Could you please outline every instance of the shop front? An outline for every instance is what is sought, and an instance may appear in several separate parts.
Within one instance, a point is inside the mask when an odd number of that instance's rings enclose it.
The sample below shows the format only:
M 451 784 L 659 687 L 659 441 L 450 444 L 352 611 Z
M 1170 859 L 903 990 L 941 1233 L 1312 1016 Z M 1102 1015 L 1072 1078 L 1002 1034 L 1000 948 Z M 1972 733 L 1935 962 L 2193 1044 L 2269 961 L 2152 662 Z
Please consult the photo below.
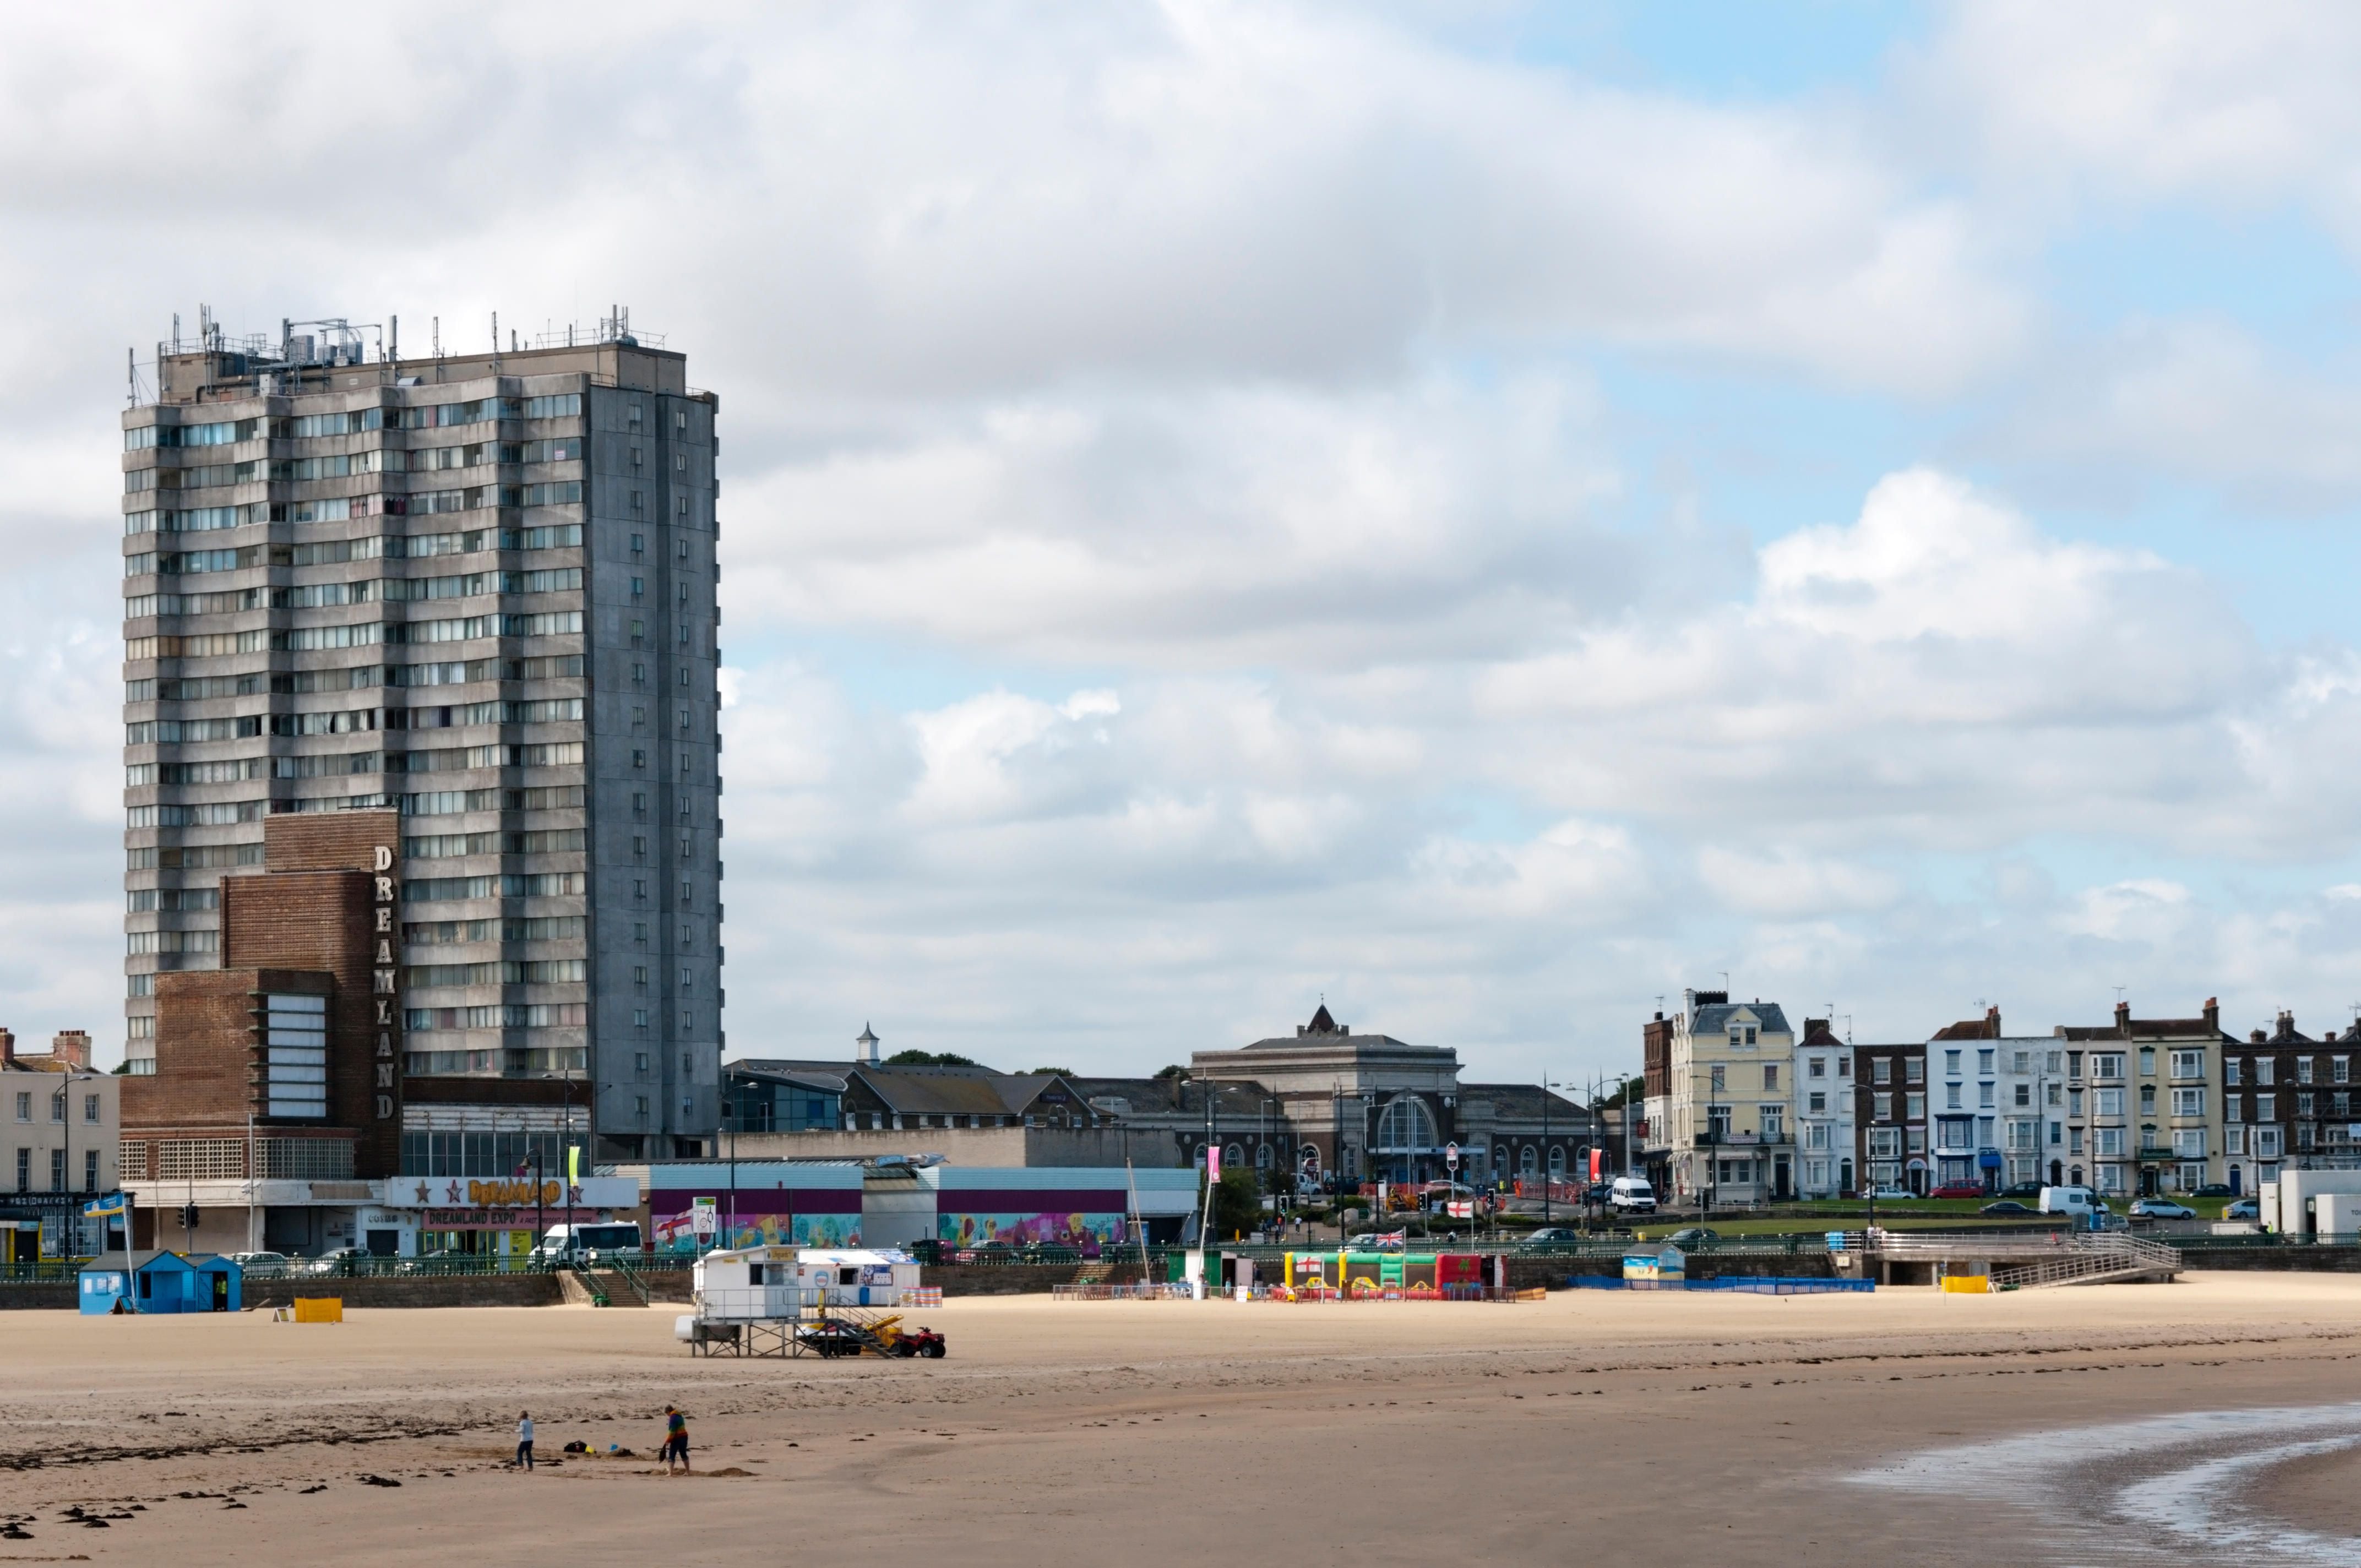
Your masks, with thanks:
M 551 1226 L 600 1223 L 636 1213 L 639 1186 L 631 1178 L 589 1177 L 575 1181 L 528 1178 L 400 1177 L 382 1182 L 379 1201 L 360 1215 L 361 1245 L 377 1255 L 478 1257 L 522 1260 Z

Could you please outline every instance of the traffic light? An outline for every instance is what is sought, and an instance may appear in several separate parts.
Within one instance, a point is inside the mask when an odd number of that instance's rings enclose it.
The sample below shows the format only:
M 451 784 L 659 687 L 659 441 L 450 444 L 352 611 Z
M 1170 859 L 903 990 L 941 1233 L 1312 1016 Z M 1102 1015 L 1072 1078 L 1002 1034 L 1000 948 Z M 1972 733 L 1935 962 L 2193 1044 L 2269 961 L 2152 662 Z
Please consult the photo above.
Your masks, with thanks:
M 180 1222 L 183 1229 L 192 1233 L 197 1228 L 200 1212 L 198 1206 L 192 1202 L 182 1206 L 180 1212 Z

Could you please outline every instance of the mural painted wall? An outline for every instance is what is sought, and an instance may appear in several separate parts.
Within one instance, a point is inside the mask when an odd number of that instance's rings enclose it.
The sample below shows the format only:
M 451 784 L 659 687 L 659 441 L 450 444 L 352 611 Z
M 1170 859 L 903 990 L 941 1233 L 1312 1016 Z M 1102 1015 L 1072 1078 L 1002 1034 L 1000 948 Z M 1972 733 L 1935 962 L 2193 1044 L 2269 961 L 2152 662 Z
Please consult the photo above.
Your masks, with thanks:
M 825 1248 L 850 1248 L 862 1246 L 862 1215 L 858 1212 L 755 1212 L 741 1195 L 740 1210 L 730 1215 L 716 1215 L 727 1234 L 718 1234 L 714 1245 L 724 1246 L 789 1245 Z M 690 1253 L 700 1247 L 693 1229 L 692 1208 L 684 1201 L 676 1211 L 668 1213 L 651 1209 L 654 1245 L 659 1252 Z
M 938 1213 L 938 1239 L 950 1245 L 971 1246 L 992 1240 L 1016 1245 L 1037 1245 L 1075 1247 L 1091 1255 L 1123 1238 L 1125 1222 L 1122 1212 L 964 1212 Z

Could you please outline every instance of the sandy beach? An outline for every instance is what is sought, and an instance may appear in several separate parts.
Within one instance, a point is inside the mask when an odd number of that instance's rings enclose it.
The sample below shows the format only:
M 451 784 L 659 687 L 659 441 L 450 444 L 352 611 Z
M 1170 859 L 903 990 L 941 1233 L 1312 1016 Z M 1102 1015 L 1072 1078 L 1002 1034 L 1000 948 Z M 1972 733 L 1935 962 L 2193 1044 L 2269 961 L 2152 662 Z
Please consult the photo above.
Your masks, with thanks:
M 2339 1501 L 2361 1431 L 2361 1277 L 2198 1273 L 2178 1284 L 1947 1298 L 1919 1289 L 1817 1298 L 1563 1293 L 1535 1305 L 1056 1303 L 1038 1297 L 954 1300 L 922 1316 L 950 1337 L 944 1362 L 694 1359 L 674 1340 L 670 1310 L 357 1310 L 341 1326 L 276 1323 L 266 1314 L 128 1320 L 14 1313 L 0 1403 L 0 1561 L 515 1562 L 557 1550 L 587 1561 L 720 1563 L 935 1558 L 989 1563 L 1111 1562 L 1197 1551 L 1320 1562 L 1431 1562 L 1440 1553 L 1544 1561 L 1647 1547 L 1660 1562 L 2015 1562 L 2349 1560 L 2356 1511 Z M 653 1459 L 667 1401 L 690 1413 L 696 1475 L 668 1479 Z M 517 1413 L 532 1409 L 544 1466 L 528 1476 L 508 1467 Z M 2233 1558 L 2208 1544 L 2259 1519 L 2277 1534 Z M 2235 1462 L 2235 1477 L 2176 1485 L 2188 1464 Z M 2182 1503 L 2237 1497 L 2246 1525 Z M 565 1456 L 567 1441 L 635 1450 L 632 1456 Z

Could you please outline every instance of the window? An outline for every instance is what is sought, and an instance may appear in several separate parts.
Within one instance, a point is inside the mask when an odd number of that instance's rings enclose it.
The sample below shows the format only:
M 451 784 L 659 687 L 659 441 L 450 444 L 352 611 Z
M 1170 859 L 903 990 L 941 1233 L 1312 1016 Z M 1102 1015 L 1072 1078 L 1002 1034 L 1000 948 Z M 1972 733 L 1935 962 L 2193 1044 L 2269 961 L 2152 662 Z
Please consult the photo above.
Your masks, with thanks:
M 1841 1079 L 1850 1077 L 1850 1057 L 1839 1057 L 1837 1060 L 1837 1076 Z
M 2172 1114 L 2176 1117 L 2202 1117 L 2205 1113 L 2205 1091 L 2202 1088 L 2179 1088 L 2172 1091 Z
M 53 1192 L 66 1191 L 66 1150 L 60 1146 L 49 1150 L 50 1177 L 49 1189 Z
M 2020 1082 L 2015 1085 L 2014 1091 L 2014 1104 L 2018 1107 L 2029 1107 L 2032 1102 L 2032 1085 Z
M 2246 1153 L 2246 1129 L 2243 1125 L 2232 1124 L 2225 1129 L 2225 1152 L 2232 1155 L 2242 1155 Z
M 16 1151 L 16 1190 L 20 1192 L 29 1191 L 30 1188 L 30 1148 L 19 1147 Z
M 1826 1091 L 1817 1091 L 1809 1092 L 1807 1110 L 1814 1114 L 1824 1114 L 1828 1110 Z
M 2155 1086 L 2151 1084 L 2142 1084 L 2139 1090 L 2140 1114 L 2150 1117 L 2156 1113 L 2157 1097 Z
M 2240 1058 L 2225 1058 L 2224 1066 L 2224 1081 L 2225 1086 L 2232 1087 L 2238 1086 L 2242 1080 L 2242 1062 Z
M 2018 1074 L 2025 1074 L 2031 1070 L 2030 1063 L 2031 1052 L 2020 1050 L 2015 1052 L 2013 1058 L 2014 1066 L 2013 1070 Z
M 1994 1070 L 1995 1051 L 1991 1048 L 1982 1048 L 1978 1051 L 1978 1070 L 1980 1074 L 1986 1075 L 1992 1074 Z
M 1708 1112 L 1708 1135 L 1716 1141 L 1726 1140 L 1730 1135 L 1731 1108 L 1727 1106 L 1712 1106 Z
M 1946 1076 L 1957 1077 L 1961 1073 L 1963 1052 L 1956 1047 L 1944 1051 L 1944 1069 Z
M 1872 1059 L 1872 1080 L 1874 1083 L 1884 1084 L 1892 1081 L 1893 1058 L 1880 1057 Z
M 2078 1118 L 2083 1114 L 2085 1091 L 2079 1089 L 2071 1089 L 2068 1095 L 2068 1115 Z
M 1981 1108 L 1993 1108 L 1995 1104 L 1995 1084 L 1987 1081 L 1979 1084 L 1979 1104 Z
M 2314 1097 L 2310 1091 L 2299 1091 L 2296 1096 L 2296 1114 L 2299 1119 L 2308 1120 L 2314 1115 Z
M 2155 1061 L 2156 1054 L 2154 1047 L 2141 1047 L 2138 1053 L 2140 1076 L 2152 1077 L 2155 1073 Z
M 1890 1122 L 1893 1118 L 1893 1106 L 1894 1097 L 1891 1092 L 1878 1092 L 1873 1095 L 1873 1116 L 1877 1122 Z
M 1872 1127 L 1869 1134 L 1869 1152 L 1872 1158 L 1897 1158 L 1901 1152 L 1901 1129 L 1894 1127 Z
M 30 1122 L 32 1118 L 31 1108 L 31 1094 L 27 1092 L 18 1092 L 16 1097 L 16 1119 L 20 1122 Z
M 86 1192 L 95 1192 L 99 1187 L 100 1161 L 99 1150 L 94 1149 L 85 1149 L 82 1179 L 82 1190 Z
M 1821 1079 L 1825 1077 L 1827 1064 L 1825 1058 L 1815 1057 L 1807 1058 L 1806 1069 L 1808 1079 Z
M 1827 1123 L 1812 1123 L 1805 1128 L 1806 1148 L 1825 1149 L 1829 1146 L 1829 1128 Z
M 2283 1147 L 2280 1129 L 2276 1126 L 2257 1126 L 2255 1130 L 2254 1157 L 2262 1159 L 2276 1159 L 2281 1157 Z
M 1718 1094 L 1723 1092 L 1726 1088 L 1726 1067 L 1721 1064 L 1713 1064 L 1709 1069 L 1709 1086 L 1712 1092 Z
M 1769 1103 L 1758 1106 L 1758 1124 L 1762 1138 L 1766 1142 L 1776 1140 L 1784 1136 L 1784 1104 Z
M 1774 1063 L 1764 1063 L 1763 1070 L 1763 1087 L 1767 1091 L 1776 1091 L 1780 1086 L 1779 1080 L 1780 1071 L 1778 1065 Z M 686 726 L 687 716 L 685 710 L 682 715 L 684 727 Z
M 1927 1135 L 1926 1129 L 1921 1126 L 1912 1126 L 1905 1129 L 1905 1144 L 1908 1154 L 1923 1154 L 1926 1149 Z
M 2202 1128 L 2175 1129 L 2172 1137 L 2172 1151 L 2178 1158 L 2202 1158 L 2207 1155 L 2205 1129 Z
M 2052 1120 L 2048 1124 L 2048 1143 L 2054 1148 L 2062 1143 L 2063 1123 Z
M 2119 1080 L 2124 1078 L 2124 1056 L 2118 1053 L 2093 1053 L 2091 1058 L 2091 1077 L 2094 1080 Z
M 1912 1122 L 1923 1121 L 1926 1114 L 1926 1095 L 1922 1092 L 1909 1092 L 1905 1096 L 1905 1120 Z
M 2295 1081 L 2299 1084 L 2308 1084 L 2313 1082 L 2313 1058 L 2308 1056 L 2296 1058 L 2296 1075 Z
M 1915 1084 L 1923 1082 L 1925 1078 L 1926 1063 L 1924 1057 L 1916 1056 L 1905 1058 L 1905 1077 L 1906 1082 Z
M 2103 1117 L 2119 1117 L 2124 1114 L 2125 1092 L 2121 1088 L 2098 1089 L 2094 1092 L 2094 1111 L 2096 1115 Z
M 2350 1058 L 2340 1056 L 2332 1058 L 2332 1081 L 2342 1084 L 2350 1081 Z
M 2274 1083 L 2276 1061 L 2272 1058 L 2265 1057 L 2255 1059 L 2253 1082 L 2257 1085 L 2268 1087 Z
M 102 1121 L 100 1095 L 94 1094 L 85 1095 L 83 1105 L 83 1119 L 86 1124 L 98 1124 Z
M 2123 1152 L 2124 1129 L 2117 1127 L 2103 1127 L 2094 1130 L 2095 1151 L 2100 1157 L 2120 1157 Z
M 1962 1084 L 1954 1082 L 1945 1085 L 1945 1109 L 1957 1110 L 1962 1108 Z
M 2300 1123 L 2296 1129 L 2296 1146 L 2299 1151 L 2311 1151 L 2314 1146 L 2315 1133 L 2313 1126 L 2308 1123 Z
M 2255 1096 L 2257 1122 L 2268 1123 L 2276 1120 L 2276 1095 L 2267 1093 Z
M 2083 1152 L 2083 1130 L 2078 1127 L 2069 1128 L 2069 1154 L 2079 1155 Z
M 2197 1050 L 2176 1050 L 2171 1055 L 2171 1076 L 2176 1079 L 2197 1079 L 2204 1076 L 2204 1053 Z
M 2060 1052 L 2053 1050 L 2047 1053 L 2046 1063 L 2046 1070 L 2052 1075 L 2059 1074 L 2062 1069 L 2061 1064 L 2062 1057 Z
M 49 1120 L 54 1124 L 63 1124 L 67 1119 L 67 1096 L 63 1091 L 59 1091 L 51 1095 Z

